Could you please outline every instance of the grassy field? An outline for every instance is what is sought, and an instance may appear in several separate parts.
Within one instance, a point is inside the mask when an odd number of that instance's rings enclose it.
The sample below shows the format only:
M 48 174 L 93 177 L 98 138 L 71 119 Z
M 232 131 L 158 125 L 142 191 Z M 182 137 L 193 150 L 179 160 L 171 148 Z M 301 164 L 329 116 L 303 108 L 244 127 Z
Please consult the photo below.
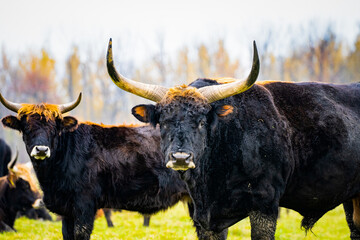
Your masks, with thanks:
M 143 218 L 140 214 L 126 211 L 113 213 L 112 217 L 115 227 L 111 229 L 107 227 L 106 222 L 104 217 L 97 219 L 91 239 L 96 240 L 128 239 L 134 240 L 147 239 L 196 240 L 195 230 L 192 226 L 191 220 L 188 216 L 186 206 L 180 203 L 168 211 L 159 213 L 151 218 L 150 227 L 142 227 Z M 309 232 L 307 235 L 300 228 L 301 216 L 295 212 L 290 211 L 289 214 L 282 210 L 276 233 L 276 239 L 287 240 L 293 240 L 300 239 L 304 240 L 323 239 L 335 239 L 333 240 L 349 239 L 349 231 L 345 219 L 342 206 L 328 213 L 317 223 L 313 229 L 313 233 Z M 16 221 L 15 226 L 18 232 L 14 233 L 0 233 L 0 239 L 15 240 L 53 240 L 62 239 L 61 228 L 61 222 L 46 222 L 30 220 L 25 218 L 21 218 Z M 250 239 L 250 225 L 248 219 L 245 219 L 230 228 L 228 239 Z

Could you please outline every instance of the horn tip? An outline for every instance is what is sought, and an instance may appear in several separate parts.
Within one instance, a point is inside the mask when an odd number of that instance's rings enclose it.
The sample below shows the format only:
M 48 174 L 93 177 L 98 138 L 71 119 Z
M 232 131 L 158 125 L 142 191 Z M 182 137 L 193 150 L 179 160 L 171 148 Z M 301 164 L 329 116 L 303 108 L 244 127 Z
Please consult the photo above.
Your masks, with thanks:
M 112 38 L 110 38 L 108 46 L 107 57 L 107 61 L 108 63 L 112 63 L 113 62 L 112 49 Z
M 80 92 L 78 98 L 77 102 L 78 100 L 80 102 L 82 98 L 82 92 Z

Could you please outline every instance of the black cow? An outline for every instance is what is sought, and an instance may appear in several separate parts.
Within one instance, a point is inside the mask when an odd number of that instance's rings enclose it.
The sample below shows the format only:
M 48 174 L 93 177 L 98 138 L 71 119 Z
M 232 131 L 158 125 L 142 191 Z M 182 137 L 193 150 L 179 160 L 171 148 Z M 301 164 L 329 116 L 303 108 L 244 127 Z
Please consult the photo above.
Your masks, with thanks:
M 52 221 L 52 218 L 44 206 L 42 206 L 38 208 L 22 209 L 17 212 L 17 217 L 24 216 L 28 217 L 29 219 L 33 219 L 38 220 L 36 219 L 47 220 Z M 8 175 L 8 167 L 7 167 L 11 159 L 11 150 L 7 143 L 1 139 L 0 140 L 0 177 L 2 177 Z M 23 172 L 29 172 L 29 175 L 31 171 L 30 169 L 31 167 L 26 164 L 20 164 L 16 167 L 23 170 Z M 34 192 L 35 191 L 38 198 L 42 198 L 39 190 L 36 184 L 34 183 L 30 185 L 34 186 L 33 187 Z M 28 178 L 34 181 L 35 181 L 33 177 Z
M 15 166 L 17 159 L 17 155 L 8 165 L 8 173 L 6 176 L 0 177 L 0 232 L 7 231 L 15 231 L 14 227 L 14 223 L 16 218 L 17 212 L 21 210 L 35 208 L 41 206 L 42 200 L 38 198 L 36 193 L 29 183 L 32 181 L 30 173 L 22 169 Z
M 38 208 L 24 209 L 18 211 L 17 217 L 25 216 L 26 217 L 30 219 L 39 220 L 43 220 L 52 221 L 52 218 L 45 206 L 42 206 Z M 26 172 L 29 176 L 29 182 L 31 187 L 36 194 L 37 198 L 42 198 L 42 195 L 37 182 L 35 181 L 36 177 L 33 175 L 32 170 L 32 166 L 31 162 L 29 162 L 25 164 L 19 164 L 18 163 L 17 168 L 22 170 L 21 171 L 25 173 Z
M 7 166 L 11 159 L 11 149 L 7 143 L 2 139 L 0 139 L 0 177 L 8 174 L 8 171 Z
M 106 126 L 87 122 L 80 124 L 74 117 L 68 116 L 64 117 L 63 114 L 73 109 L 80 103 L 81 95 L 73 102 L 64 105 L 42 104 L 21 104 L 13 103 L 3 98 L 0 93 L 0 101 L 9 109 L 17 113 L 17 117 L 13 116 L 8 116 L 1 119 L 4 126 L 20 131 L 22 135 L 41 187 L 44 193 L 44 203 L 49 210 L 62 216 L 62 231 L 64 239 L 89 239 L 92 231 L 96 210 L 102 208 L 113 208 L 137 211 L 143 214 L 152 214 L 160 210 L 166 209 L 188 196 L 185 185 L 179 178 L 177 172 L 166 168 L 159 145 L 160 141 L 159 130 L 148 126 Z
M 250 215 L 252 239 L 274 239 L 279 206 L 292 209 L 303 215 L 302 226 L 308 231 L 328 211 L 343 203 L 352 239 L 360 239 L 360 108 L 360 84 L 339 85 L 315 83 L 266 82 L 255 85 L 259 70 L 259 62 L 255 42 L 253 66 L 249 77 L 243 81 L 235 80 L 222 84 L 210 79 L 200 79 L 187 86 L 168 88 L 140 83 L 127 79 L 116 72 L 113 62 L 110 42 L 108 52 L 107 66 L 109 74 L 116 85 L 125 90 L 157 102 L 157 105 L 140 105 L 133 108 L 133 113 L 140 121 L 149 122 L 155 126 L 159 123 L 162 138 L 161 145 L 168 167 L 178 170 L 186 183 L 195 208 L 193 219 L 202 228 L 199 234 L 199 239 L 225 239 L 228 227 Z

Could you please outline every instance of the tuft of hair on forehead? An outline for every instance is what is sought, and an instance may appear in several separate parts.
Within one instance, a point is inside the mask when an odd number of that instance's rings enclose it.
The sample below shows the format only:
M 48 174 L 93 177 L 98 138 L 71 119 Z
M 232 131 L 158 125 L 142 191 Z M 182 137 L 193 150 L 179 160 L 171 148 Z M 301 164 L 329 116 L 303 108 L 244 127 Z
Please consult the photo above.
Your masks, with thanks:
M 41 117 L 45 117 L 46 121 L 53 120 L 57 119 L 58 118 L 62 119 L 62 115 L 60 111 L 58 106 L 54 104 L 50 104 L 43 103 L 39 104 L 21 104 L 22 106 L 18 111 L 18 116 L 17 114 L 18 119 L 20 119 L 24 116 L 28 116 L 36 114 L 40 115 Z
M 187 102 L 191 102 L 201 104 L 208 104 L 208 102 L 206 98 L 199 92 L 197 88 L 186 86 L 188 85 L 180 85 L 182 86 L 177 86 L 169 89 L 166 94 L 163 98 L 159 103 L 159 104 L 164 105 L 166 105 L 175 101 Z

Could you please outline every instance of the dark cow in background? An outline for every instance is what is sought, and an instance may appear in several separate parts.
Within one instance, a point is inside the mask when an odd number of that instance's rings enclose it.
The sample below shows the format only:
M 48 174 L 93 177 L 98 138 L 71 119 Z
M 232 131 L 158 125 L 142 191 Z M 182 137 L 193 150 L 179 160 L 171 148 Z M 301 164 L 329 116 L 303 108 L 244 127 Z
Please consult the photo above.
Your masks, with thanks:
M 259 72 L 259 62 L 255 44 L 253 66 L 249 77 L 244 80 L 235 80 L 224 85 L 210 79 L 200 79 L 187 86 L 168 88 L 136 82 L 126 78 L 117 73 L 114 67 L 110 42 L 108 51 L 107 64 L 109 74 L 116 85 L 125 90 L 156 102 L 156 105 L 140 105 L 133 108 L 133 114 L 141 121 L 150 123 L 155 126 L 159 123 L 162 138 L 161 145 L 168 167 L 178 170 L 186 183 L 195 208 L 193 216 L 195 223 L 202 228 L 198 233 L 200 239 L 225 239 L 227 228 L 246 217 L 250 217 L 252 239 L 274 239 L 279 206 L 292 209 L 303 215 L 302 226 L 308 231 L 326 212 L 343 203 L 352 239 L 360 239 L 360 90 L 360 84 L 341 85 L 313 83 L 266 82 L 254 85 Z
M 160 148 L 160 135 L 159 130 L 149 126 L 108 126 L 91 123 L 79 123 L 74 117 L 62 115 L 74 108 L 80 103 L 81 95 L 73 102 L 64 105 L 42 104 L 21 104 L 13 103 L 3 98 L 0 93 L 0 101 L 9 109 L 17 113 L 17 117 L 13 116 L 8 116 L 1 119 L 4 126 L 20 131 L 44 194 L 44 203 L 49 210 L 62 216 L 62 230 L 64 239 L 89 239 L 93 228 L 94 219 L 97 209 L 104 208 L 122 209 L 139 212 L 143 214 L 152 214 L 168 208 L 188 196 L 185 185 L 180 179 L 177 172 L 166 168 Z
M 18 212 L 17 216 L 19 217 L 24 216 L 30 219 L 52 221 L 52 218 L 45 206 L 40 206 L 39 208 L 23 209 L 19 211 Z M 32 170 L 32 166 L 31 162 L 27 162 L 29 163 L 22 164 L 18 164 L 17 167 L 18 169 L 22 169 L 22 172 L 27 172 L 32 177 L 29 177 L 29 183 L 31 187 L 35 193 L 37 197 L 38 198 L 42 198 L 41 189 L 40 191 L 39 186 L 36 180 L 36 175 L 35 177 Z
M 8 174 L 8 171 L 7 166 L 11 159 L 11 149 L 7 143 L 2 139 L 0 139 L 0 177 Z
M 6 176 L 0 177 L 0 232 L 7 231 L 15 231 L 14 226 L 15 221 L 18 211 L 26 209 L 36 208 L 41 206 L 42 200 L 38 198 L 36 192 L 34 188 L 31 184 L 33 181 L 31 174 L 20 166 L 15 166 L 17 159 L 18 154 L 7 166 L 8 170 L 8 174 Z
M 2 177 L 8 175 L 8 165 L 11 159 L 11 149 L 7 143 L 1 139 L 0 140 L 0 177 Z M 22 209 L 17 212 L 17 216 L 25 216 L 31 219 L 39 219 L 52 221 L 52 218 L 44 206 L 42 206 L 38 208 Z M 30 184 L 32 185 L 32 189 L 36 192 L 37 198 L 41 198 L 41 195 L 36 183 L 34 183 L 35 179 L 34 177 L 30 177 L 31 181 Z M 30 175 L 31 173 L 31 166 L 27 164 L 18 164 L 17 167 L 18 169 L 22 169 L 23 172 L 29 172 Z

